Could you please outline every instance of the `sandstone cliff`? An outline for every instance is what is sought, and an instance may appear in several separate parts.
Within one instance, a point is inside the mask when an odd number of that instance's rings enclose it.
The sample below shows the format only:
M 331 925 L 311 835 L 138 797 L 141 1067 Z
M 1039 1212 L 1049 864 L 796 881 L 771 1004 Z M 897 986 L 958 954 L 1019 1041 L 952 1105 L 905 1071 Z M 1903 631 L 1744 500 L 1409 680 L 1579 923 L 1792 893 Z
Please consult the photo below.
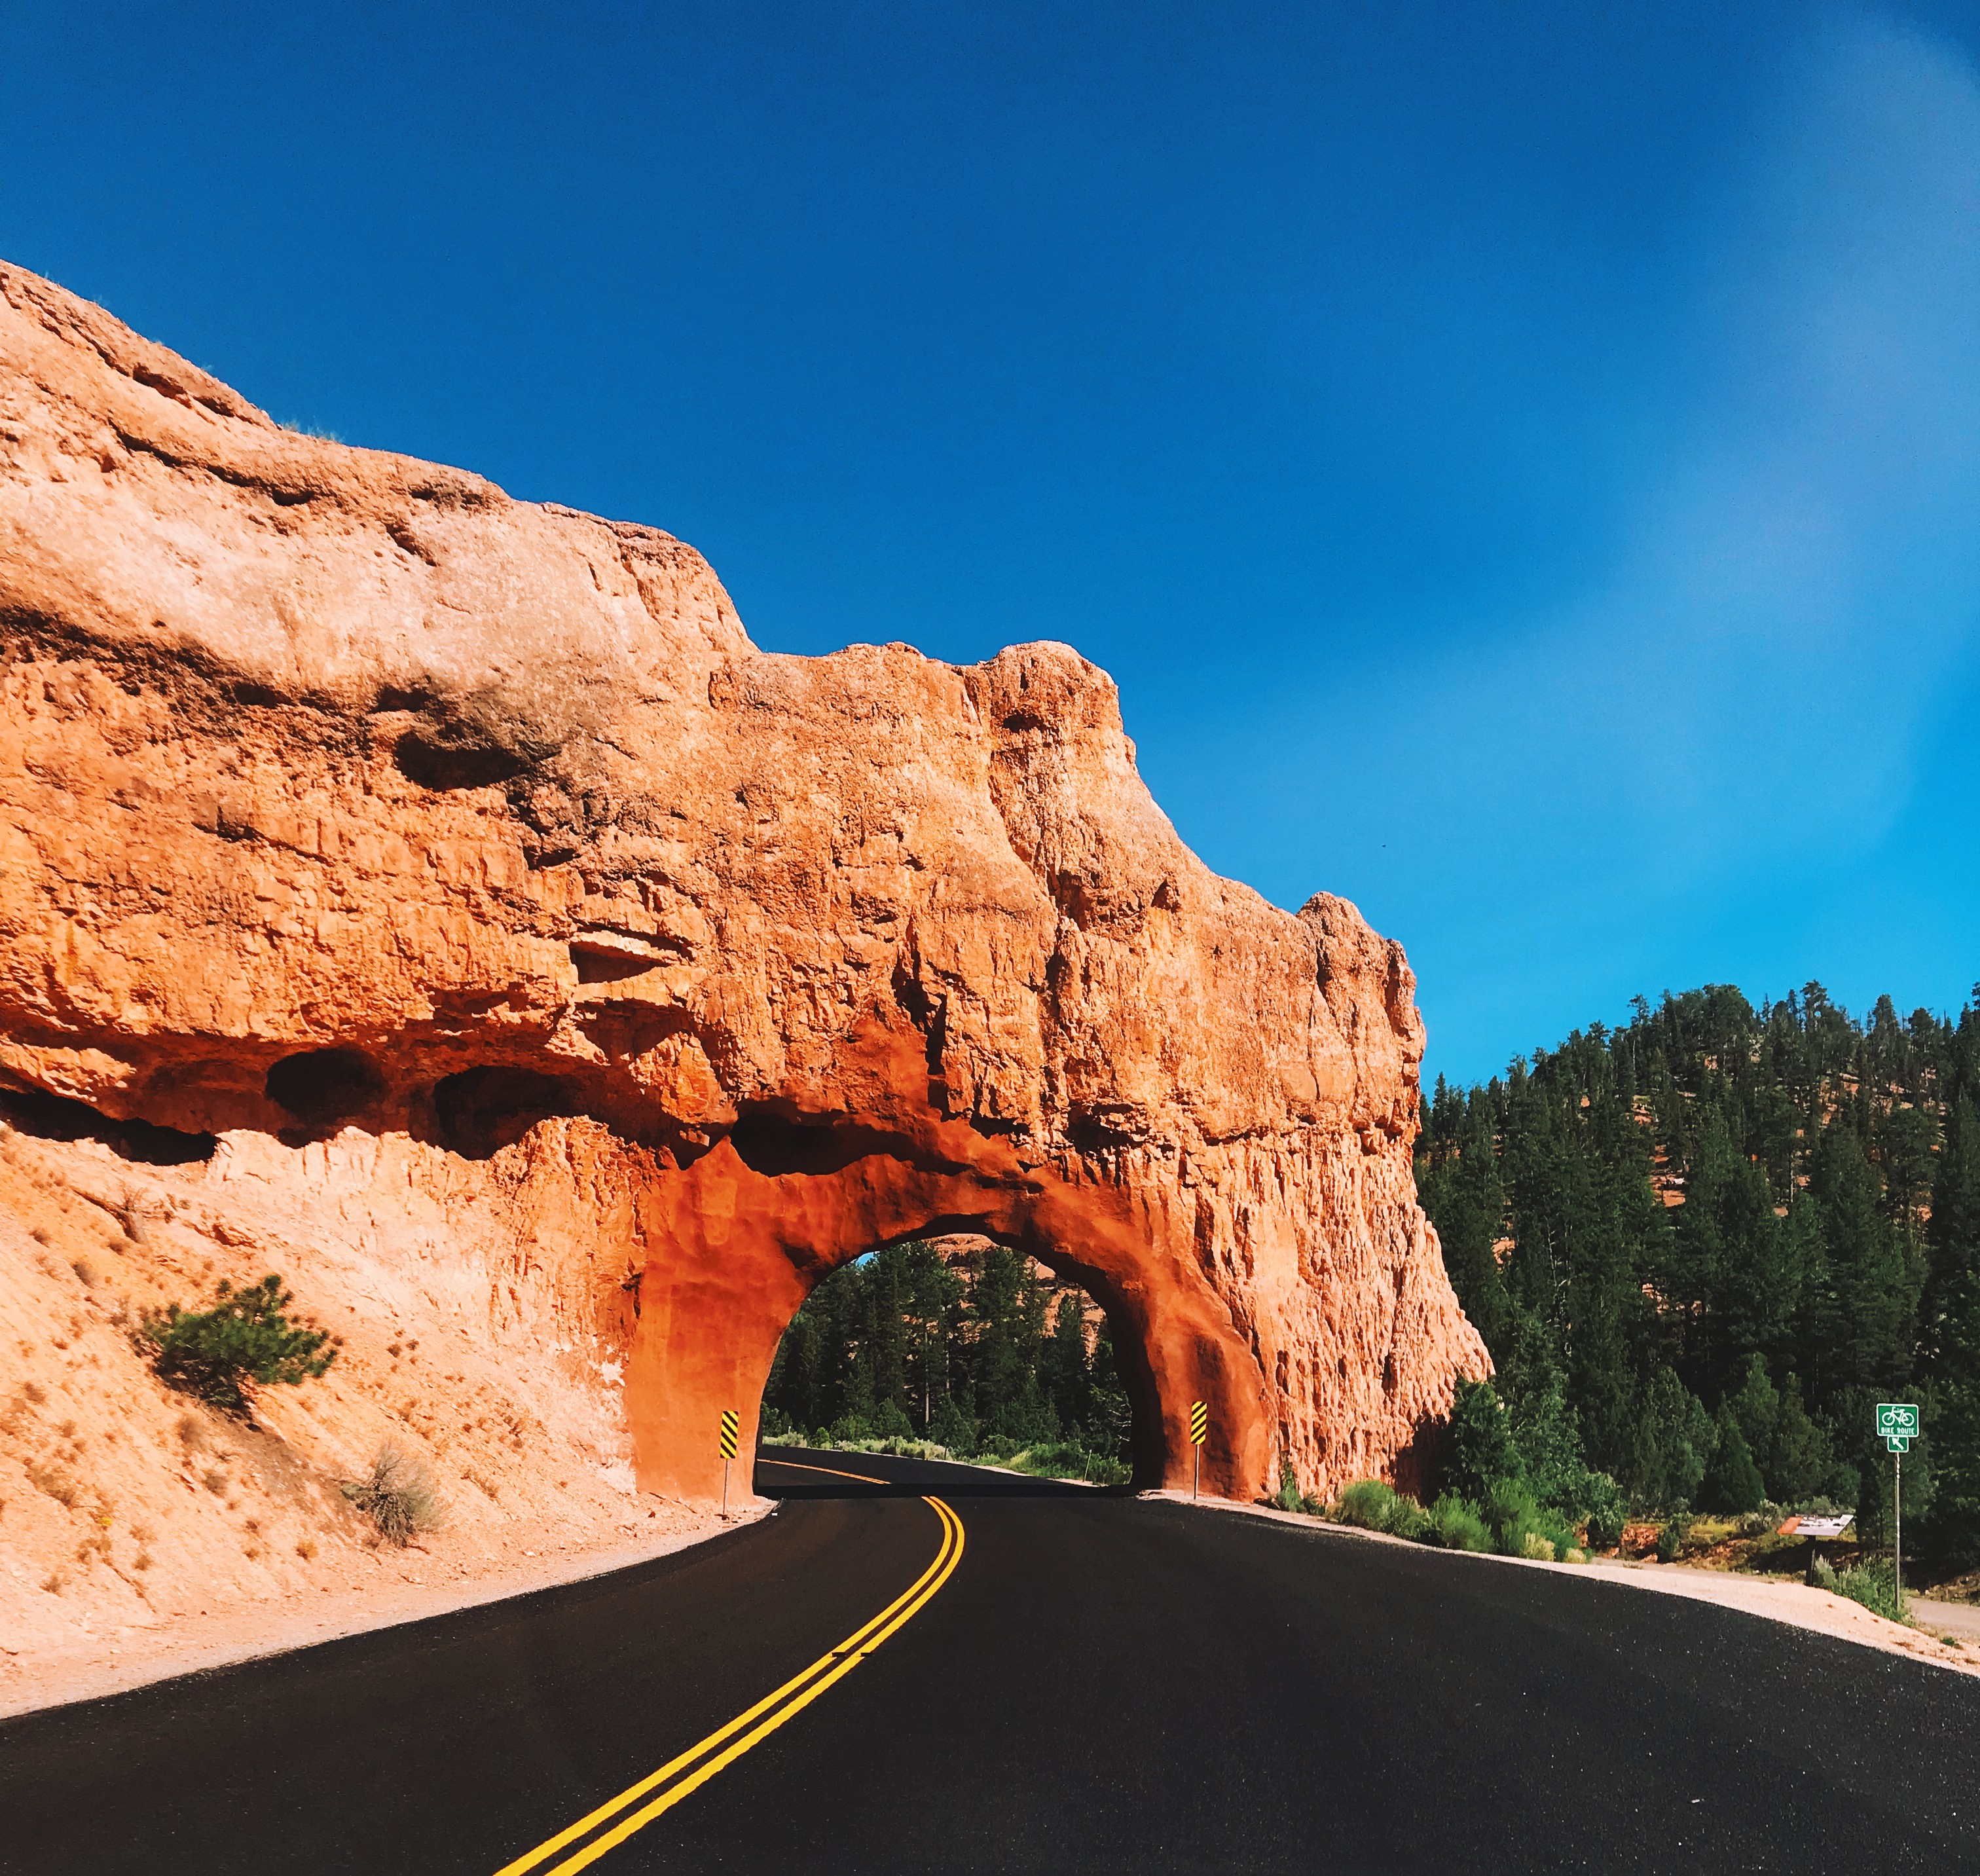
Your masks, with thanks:
M 1141 784 L 1111 681 L 1067 647 L 1035 643 L 958 669 L 894 644 L 809 659 L 758 652 L 706 563 L 668 535 L 510 498 L 473 475 L 290 433 L 201 371 L 35 275 L 0 270 L 0 1077 L 18 1094 L 87 1104 L 97 1137 L 176 1160 L 191 1204 L 218 1204 L 242 1177 L 341 1220 L 331 1237 L 435 1294 L 486 1347 L 577 1348 L 645 1489 L 702 1496 L 717 1488 L 715 1416 L 733 1405 L 749 1433 L 777 1334 L 812 1281 L 877 1242 L 919 1232 L 980 1230 L 1024 1249 L 1104 1303 L 1136 1402 L 1141 1476 L 1186 1480 L 1190 1401 L 1211 1405 L 1205 1486 L 1247 1497 L 1274 1486 L 1282 1456 L 1311 1491 L 1374 1472 L 1407 1478 L 1460 1372 L 1488 1365 L 1450 1289 L 1410 1172 L 1423 1034 L 1402 951 L 1324 895 L 1291 916 L 1203 868 Z M 285 1276 L 323 1313 L 352 1302 L 301 1245 Z

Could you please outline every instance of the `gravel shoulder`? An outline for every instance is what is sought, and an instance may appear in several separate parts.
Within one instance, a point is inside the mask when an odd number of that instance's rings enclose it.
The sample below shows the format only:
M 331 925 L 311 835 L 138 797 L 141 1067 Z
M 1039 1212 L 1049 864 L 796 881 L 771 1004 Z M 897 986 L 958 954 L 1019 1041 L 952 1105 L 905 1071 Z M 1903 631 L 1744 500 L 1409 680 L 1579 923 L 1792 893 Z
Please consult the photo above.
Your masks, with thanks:
M 385 1629 L 607 1574 L 673 1553 L 769 1514 L 772 1500 L 743 1501 L 726 1520 L 629 1541 L 620 1532 L 602 1534 L 587 1544 L 546 1527 L 530 1547 L 528 1531 L 515 1532 L 516 1553 L 479 1559 L 461 1556 L 453 1546 L 375 1551 L 373 1581 L 360 1588 L 330 1587 L 315 1596 L 300 1594 L 182 1615 L 149 1626 L 118 1625 L 65 1645 L 14 1655 L 0 1645 L 0 1718 L 104 1696 L 370 1631 Z

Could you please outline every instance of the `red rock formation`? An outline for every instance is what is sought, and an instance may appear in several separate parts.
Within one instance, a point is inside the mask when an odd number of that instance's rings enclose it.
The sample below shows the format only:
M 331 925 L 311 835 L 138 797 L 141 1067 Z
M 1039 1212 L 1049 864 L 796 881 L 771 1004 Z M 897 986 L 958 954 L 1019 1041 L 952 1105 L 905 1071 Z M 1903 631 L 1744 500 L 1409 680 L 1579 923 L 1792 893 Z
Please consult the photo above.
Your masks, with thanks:
M 665 533 L 513 500 L 473 475 L 287 431 L 207 375 L 35 275 L 0 267 L 0 1070 L 11 1083 L 185 1133 L 271 1134 L 294 1151 L 350 1127 L 531 1170 L 503 1201 L 595 1220 L 596 1242 L 518 1236 L 583 1288 L 597 1333 L 630 1343 L 624 1400 L 642 1484 L 698 1493 L 716 1489 L 715 1417 L 735 1405 L 749 1429 L 778 1334 L 811 1282 L 880 1240 L 938 1229 L 990 1233 L 1086 1285 L 1108 1310 L 1136 1403 L 1141 1476 L 1187 1479 L 1189 1403 L 1210 1403 L 1205 1486 L 1245 1497 L 1273 1487 L 1284 1455 L 1310 1490 L 1400 1469 L 1486 1353 L 1454 1301 L 1410 1177 L 1423 1034 L 1402 950 L 1324 895 L 1292 917 L 1205 869 L 1184 846 L 1140 781 L 1111 682 L 1065 646 L 1032 644 L 959 669 L 892 644 L 809 660 L 756 650 L 706 563 Z

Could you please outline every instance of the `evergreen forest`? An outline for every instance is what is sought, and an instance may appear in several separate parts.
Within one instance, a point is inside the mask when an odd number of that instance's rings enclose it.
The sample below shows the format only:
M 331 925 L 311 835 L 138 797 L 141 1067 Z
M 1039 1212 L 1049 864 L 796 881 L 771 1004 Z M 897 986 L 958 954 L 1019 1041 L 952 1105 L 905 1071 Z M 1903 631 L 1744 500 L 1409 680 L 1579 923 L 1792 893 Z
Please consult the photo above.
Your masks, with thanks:
M 1460 1391 L 1452 1466 L 1475 1489 L 1495 1467 L 1520 1473 L 1541 1499 L 1584 1516 L 1606 1491 L 1642 1512 L 1752 1512 L 1764 1506 L 1855 1508 L 1865 1540 L 1889 1542 L 1893 1466 L 1872 1427 L 1878 1400 L 1919 1401 L 1925 1435 L 1902 1462 L 1905 1548 L 1919 1544 L 1948 1572 L 1980 1566 L 1980 987 L 1955 1021 L 1921 1011 L 1901 1019 L 1888 996 L 1859 1021 L 1816 984 L 1758 1008 L 1726 985 L 1636 1002 L 1626 1027 L 1594 1025 L 1462 1092 L 1440 1080 L 1424 1107 L 1416 1177 L 1459 1297 L 1493 1353 L 1496 1383 Z
M 1903 1462 L 1905 1541 L 1951 1572 L 1980 1568 L 1980 988 L 1955 1021 L 1920 1011 L 1902 1019 L 1888 997 L 1858 1021 L 1814 984 L 1757 1008 L 1736 988 L 1716 985 L 1636 1004 L 1627 1026 L 1593 1025 L 1467 1091 L 1440 1080 L 1424 1105 L 1415 1174 L 1458 1297 L 1493 1354 L 1494 1380 L 1460 1389 L 1444 1483 L 1481 1509 L 1510 1487 L 1600 1544 L 1613 1544 L 1623 1516 L 1852 1508 L 1867 1542 L 1889 1542 L 1893 1468 L 1872 1427 L 1878 1400 L 1918 1400 L 1925 1433 Z M 889 1247 L 821 1281 L 780 1342 L 763 1399 L 765 1433 L 836 1443 L 925 1439 L 963 1458 L 1049 1451 L 1060 1469 L 1125 1481 L 1131 1466 L 1131 1415 L 1104 1326 L 1092 1324 L 1083 1292 L 1055 1283 L 1015 1251 L 988 1246 L 956 1258 L 917 1241 Z
M 1018 1253 L 991 1245 L 950 1260 L 931 1243 L 914 1241 L 888 1247 L 831 1274 L 814 1288 L 782 1336 L 763 1396 L 762 1423 L 768 1438 L 796 1434 L 818 1443 L 925 1439 L 959 1456 L 1008 1457 L 1022 1449 L 1050 1452 L 1060 1467 L 1104 1482 L 1125 1482 L 1131 1469 L 1131 1413 L 1105 1328 L 1089 1326 L 1085 1292 L 1054 1283 Z

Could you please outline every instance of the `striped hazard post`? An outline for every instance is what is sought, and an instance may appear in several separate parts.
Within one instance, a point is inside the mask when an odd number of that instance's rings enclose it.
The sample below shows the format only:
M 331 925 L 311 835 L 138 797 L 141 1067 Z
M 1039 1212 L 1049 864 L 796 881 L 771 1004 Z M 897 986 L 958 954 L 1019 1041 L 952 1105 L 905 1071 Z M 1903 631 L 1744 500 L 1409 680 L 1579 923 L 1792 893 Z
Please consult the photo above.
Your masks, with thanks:
M 719 1449 L 724 1462 L 724 1476 L 723 1514 L 726 1518 L 730 1463 L 736 1456 L 739 1427 L 739 1416 L 735 1409 L 726 1409 L 720 1414 Z
M 1201 1449 L 1207 1439 L 1208 1415 L 1207 1405 L 1201 1399 L 1192 1401 L 1190 1411 L 1190 1439 L 1193 1450 L 1192 1497 L 1197 1497 L 1200 1483 L 1200 1466 Z

